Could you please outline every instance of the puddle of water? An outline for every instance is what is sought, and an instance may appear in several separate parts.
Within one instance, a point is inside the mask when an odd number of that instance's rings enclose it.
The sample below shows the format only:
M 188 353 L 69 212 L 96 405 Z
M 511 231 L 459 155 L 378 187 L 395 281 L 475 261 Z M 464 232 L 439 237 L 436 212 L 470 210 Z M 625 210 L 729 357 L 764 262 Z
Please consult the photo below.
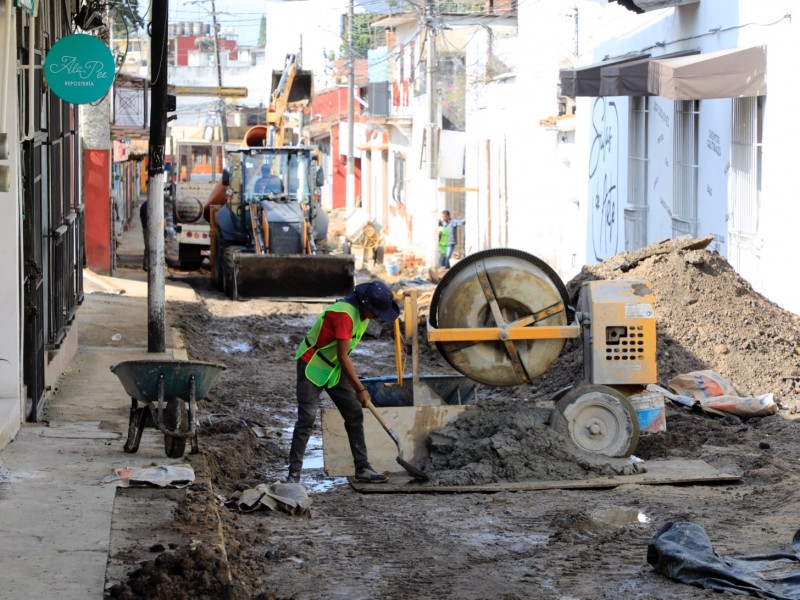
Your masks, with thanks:
M 643 523 L 647 523 L 651 520 L 648 516 L 636 509 L 609 509 L 596 516 L 594 519 L 608 524 L 620 526 Z
M 309 440 L 303 460 L 303 468 L 301 482 L 309 493 L 321 493 L 326 492 L 338 486 L 348 484 L 347 478 L 343 477 L 329 477 L 324 474 L 324 460 L 322 444 L 322 438 L 319 436 L 312 436 Z M 293 427 L 289 427 L 282 430 L 290 440 L 293 431 Z
M 247 342 L 242 342 L 235 341 L 231 342 L 228 342 L 220 346 L 221 351 L 227 354 L 238 353 L 245 353 L 251 351 L 251 345 Z

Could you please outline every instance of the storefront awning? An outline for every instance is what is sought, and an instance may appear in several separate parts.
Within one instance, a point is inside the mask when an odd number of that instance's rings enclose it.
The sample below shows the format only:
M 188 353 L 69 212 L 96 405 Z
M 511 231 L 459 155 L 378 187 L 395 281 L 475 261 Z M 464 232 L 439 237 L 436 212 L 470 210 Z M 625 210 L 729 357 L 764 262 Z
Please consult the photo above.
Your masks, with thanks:
M 651 94 L 675 100 L 685 100 L 758 96 L 766 94 L 766 45 L 757 47 L 732 49 L 686 57 L 654 60 L 653 68 L 649 72 L 648 89 Z
M 656 59 L 647 58 L 601 68 L 601 78 L 598 96 L 650 96 L 648 89 L 649 73 L 653 70 Z M 699 50 L 688 50 L 661 56 L 657 60 L 674 58 L 699 54 Z
M 572 97 L 576 94 L 574 92 L 575 84 L 575 69 L 563 69 L 559 71 L 560 87 L 560 96 Z
M 574 69 L 560 70 L 560 79 L 562 95 L 567 96 L 584 96 L 595 97 L 600 96 L 601 69 L 613 65 L 617 65 L 638 60 L 649 57 L 649 54 L 640 54 L 626 57 L 613 59 Z

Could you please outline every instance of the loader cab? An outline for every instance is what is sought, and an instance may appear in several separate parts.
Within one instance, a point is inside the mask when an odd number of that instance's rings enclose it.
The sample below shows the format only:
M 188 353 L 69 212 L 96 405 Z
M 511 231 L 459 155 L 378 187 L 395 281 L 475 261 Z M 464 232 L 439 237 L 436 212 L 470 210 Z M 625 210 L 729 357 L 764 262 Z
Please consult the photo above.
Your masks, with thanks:
M 324 176 L 320 178 L 316 160 L 316 147 L 298 146 L 296 147 L 266 148 L 250 148 L 242 158 L 242 185 L 245 203 L 258 202 L 266 200 L 279 201 L 296 201 L 302 203 L 310 201 L 315 190 L 324 180 Z

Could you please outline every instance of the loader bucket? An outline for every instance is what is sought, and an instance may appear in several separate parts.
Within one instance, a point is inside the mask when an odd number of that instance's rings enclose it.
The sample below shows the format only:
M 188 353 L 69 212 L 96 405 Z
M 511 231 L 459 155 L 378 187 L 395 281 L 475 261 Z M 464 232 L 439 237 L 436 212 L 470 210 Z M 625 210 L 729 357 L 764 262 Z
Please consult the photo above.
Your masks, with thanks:
M 285 255 L 257 254 L 249 252 L 237 252 L 229 257 L 228 265 L 233 265 L 232 280 L 228 282 L 227 292 L 234 299 L 242 297 L 341 297 L 352 291 L 354 286 L 355 258 L 351 255 Z
M 297 70 L 294 75 L 287 102 L 290 103 L 304 101 L 309 101 L 313 95 L 313 71 L 309 70 Z M 284 72 L 280 70 L 273 70 L 272 75 L 272 88 L 273 92 L 278 89 L 281 78 Z

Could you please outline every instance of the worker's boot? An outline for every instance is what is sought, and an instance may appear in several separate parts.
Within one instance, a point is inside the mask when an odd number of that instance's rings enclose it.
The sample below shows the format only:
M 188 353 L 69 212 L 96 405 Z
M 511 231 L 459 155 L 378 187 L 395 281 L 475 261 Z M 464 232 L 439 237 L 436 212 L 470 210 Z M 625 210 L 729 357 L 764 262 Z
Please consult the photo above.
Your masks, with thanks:
M 289 470 L 285 483 L 300 483 L 300 473 L 299 471 L 295 471 Z
M 364 467 L 356 470 L 355 479 L 360 482 L 373 483 L 382 483 L 387 481 L 387 477 L 384 474 L 376 472 L 369 464 Z

